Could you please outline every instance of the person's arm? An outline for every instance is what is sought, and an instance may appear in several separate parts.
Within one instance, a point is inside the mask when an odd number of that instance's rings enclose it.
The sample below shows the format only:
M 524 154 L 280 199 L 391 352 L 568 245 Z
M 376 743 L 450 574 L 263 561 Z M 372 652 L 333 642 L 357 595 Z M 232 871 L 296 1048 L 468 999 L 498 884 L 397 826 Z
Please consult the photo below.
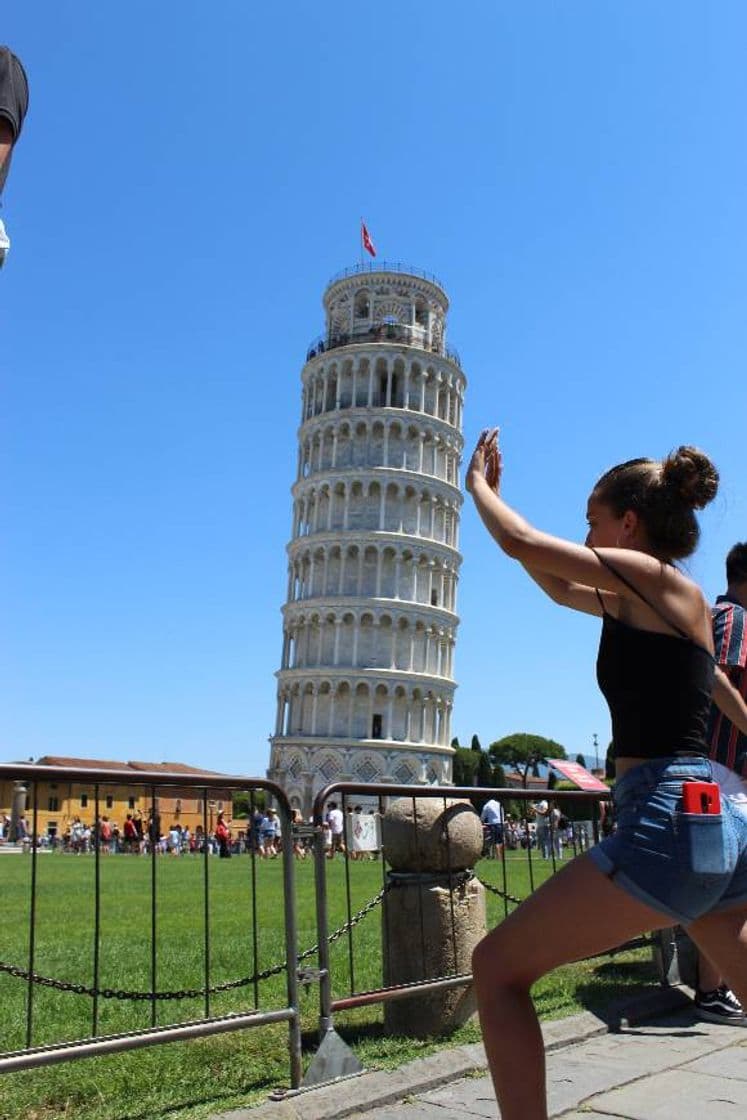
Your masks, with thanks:
M 731 723 L 740 730 L 743 734 L 747 735 L 747 705 L 741 695 L 733 685 L 722 669 L 716 666 L 712 697 L 713 701 Z
M 600 602 L 595 589 L 581 584 L 571 582 L 530 567 L 527 563 L 523 563 L 523 567 L 532 580 L 544 591 L 553 602 L 582 612 L 601 617 L 603 612 Z M 608 596 L 611 592 L 603 592 Z
M 590 590 L 577 596 L 585 604 L 575 609 L 588 609 L 594 588 L 613 592 L 639 606 L 639 597 L 603 563 L 591 548 L 539 531 L 502 499 L 499 493 L 502 464 L 493 433 L 484 432 L 476 447 L 466 473 L 466 487 L 485 526 L 504 552 L 535 574 L 553 577 L 572 588 L 576 585 Z M 663 562 L 648 554 L 633 549 L 603 548 L 597 551 L 608 558 L 614 569 L 631 582 L 645 597 L 659 603 L 667 618 L 692 617 L 693 609 L 688 582 L 672 579 L 672 573 Z M 569 590 L 564 601 L 573 606 L 574 591 Z M 551 582 L 557 592 L 559 584 Z
M 598 587 L 613 591 L 628 592 L 621 581 L 601 563 L 594 551 L 585 546 L 552 535 L 535 528 L 520 514 L 506 503 L 497 491 L 491 488 L 485 476 L 484 453 L 478 444 L 467 472 L 466 485 L 480 517 L 488 531 L 505 553 L 535 573 L 549 576 L 566 584 L 577 583 L 589 588 Z M 652 556 L 629 549 L 606 548 L 598 550 L 609 556 L 616 569 L 638 581 L 639 586 L 661 570 L 662 564 Z

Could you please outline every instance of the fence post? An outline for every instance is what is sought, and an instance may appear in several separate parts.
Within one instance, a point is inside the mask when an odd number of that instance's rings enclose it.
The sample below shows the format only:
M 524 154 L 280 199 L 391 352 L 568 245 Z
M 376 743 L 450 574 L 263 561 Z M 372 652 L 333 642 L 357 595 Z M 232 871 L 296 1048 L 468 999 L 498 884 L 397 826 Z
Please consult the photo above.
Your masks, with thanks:
M 298 950 L 296 917 L 295 872 L 291 814 L 289 804 L 286 799 L 277 799 L 282 818 L 281 827 L 281 839 L 283 858 L 284 915 L 286 960 L 286 988 L 288 1005 L 295 1013 L 289 1024 L 289 1035 L 288 1042 L 289 1052 L 291 1089 L 300 1087 L 302 1075 L 302 1045 L 300 1015 L 298 972 Z
M 314 808 L 314 839 L 315 877 L 320 1007 L 319 1029 L 320 1045 L 303 1078 L 303 1087 L 319 1084 L 362 1071 L 363 1067 L 353 1052 L 334 1030 L 332 1015 L 332 988 L 330 963 L 326 875 L 326 857 L 322 824 L 322 807 L 316 800 Z

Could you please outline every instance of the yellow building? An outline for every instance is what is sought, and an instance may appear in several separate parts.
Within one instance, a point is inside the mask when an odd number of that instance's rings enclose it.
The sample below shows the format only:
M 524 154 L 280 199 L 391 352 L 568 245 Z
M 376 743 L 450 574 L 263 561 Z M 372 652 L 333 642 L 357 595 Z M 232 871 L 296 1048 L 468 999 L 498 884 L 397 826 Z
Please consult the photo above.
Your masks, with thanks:
M 100 784 L 98 792 L 98 810 L 101 817 L 107 817 L 111 825 L 116 825 L 122 838 L 127 814 L 141 818 L 145 828 L 154 803 L 151 789 L 138 784 L 138 774 L 144 771 L 215 777 L 215 773 L 179 763 L 116 762 L 107 760 L 44 756 L 37 760 L 38 765 L 72 768 L 99 768 L 122 773 L 121 784 Z M 94 826 L 96 810 L 96 792 L 94 784 L 68 781 L 54 782 L 43 780 L 37 784 L 37 830 L 39 836 L 62 837 L 69 831 L 76 817 L 84 824 Z M 218 811 L 224 808 L 231 813 L 231 791 L 227 789 L 208 790 L 206 807 L 200 791 L 187 787 L 182 789 L 172 786 L 156 791 L 155 806 L 161 833 L 166 832 L 174 822 L 193 833 L 207 822 L 208 831 L 212 831 Z M 10 815 L 14 796 L 14 782 L 0 780 L 0 815 Z M 33 826 L 33 790 L 28 782 L 25 814 L 29 833 Z

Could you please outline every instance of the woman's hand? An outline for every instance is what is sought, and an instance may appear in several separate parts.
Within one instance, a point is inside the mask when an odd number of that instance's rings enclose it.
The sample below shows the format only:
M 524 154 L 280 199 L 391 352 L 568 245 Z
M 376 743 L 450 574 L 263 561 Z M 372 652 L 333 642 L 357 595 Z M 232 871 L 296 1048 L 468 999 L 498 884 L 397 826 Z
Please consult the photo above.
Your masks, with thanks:
M 498 428 L 484 429 L 480 436 L 467 469 L 465 479 L 465 485 L 468 492 L 472 493 L 475 477 L 483 477 L 492 491 L 498 494 L 502 469 L 502 457 L 498 447 Z

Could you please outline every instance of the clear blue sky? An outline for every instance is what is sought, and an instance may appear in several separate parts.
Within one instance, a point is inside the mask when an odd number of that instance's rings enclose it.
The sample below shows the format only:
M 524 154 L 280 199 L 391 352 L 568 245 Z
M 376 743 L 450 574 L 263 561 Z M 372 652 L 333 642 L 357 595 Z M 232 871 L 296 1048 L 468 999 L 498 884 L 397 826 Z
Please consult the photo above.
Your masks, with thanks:
M 597 474 L 616 461 L 692 441 L 712 454 L 723 475 L 721 494 L 703 518 L 703 542 L 689 568 L 711 597 L 722 589 L 724 552 L 747 533 L 745 446 L 746 385 L 747 11 L 742 3 L 632 0 L 390 2 L 378 5 L 163 1 L 14 0 L 3 5 L 0 37 L 23 57 L 31 81 L 31 108 L 4 196 L 3 213 L 14 247 L 0 278 L 0 362 L 2 374 L 0 760 L 52 754 L 181 761 L 241 773 L 263 773 L 274 719 L 300 397 L 300 373 L 308 341 L 322 329 L 321 294 L 331 274 L 358 260 L 358 221 L 364 215 L 382 256 L 431 270 L 442 278 L 453 301 L 448 334 L 469 376 L 464 431 L 468 449 L 484 425 L 502 425 L 506 495 L 534 524 L 581 539 L 586 497 Z M 548 735 L 588 755 L 593 732 L 606 744 L 610 723 L 593 679 L 598 622 L 553 606 L 488 539 L 468 502 L 463 514 L 454 732 L 466 743 L 475 731 L 483 744 L 517 729 Z

